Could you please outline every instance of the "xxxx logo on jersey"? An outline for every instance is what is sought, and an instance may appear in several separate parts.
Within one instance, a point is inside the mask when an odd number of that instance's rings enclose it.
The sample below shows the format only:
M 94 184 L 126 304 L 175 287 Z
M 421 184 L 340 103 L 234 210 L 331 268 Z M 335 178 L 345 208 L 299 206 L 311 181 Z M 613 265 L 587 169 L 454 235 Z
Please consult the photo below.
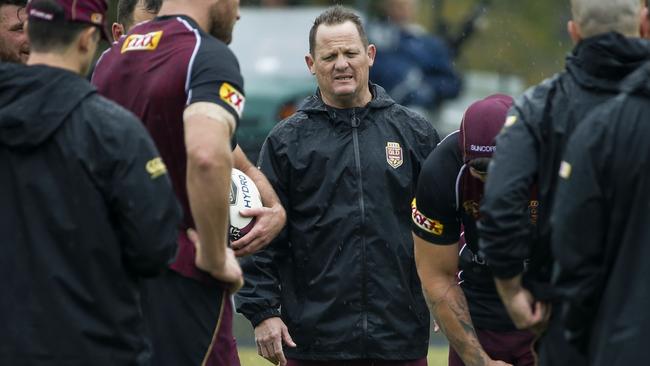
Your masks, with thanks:
M 230 83 L 224 82 L 221 86 L 219 94 L 222 101 L 223 101 L 235 110 L 240 118 L 241 118 L 244 109 L 245 99 L 244 95 L 241 93 L 234 87 Z
M 412 213 L 412 221 L 421 229 L 429 233 L 439 236 L 443 235 L 444 229 L 444 225 L 440 221 L 428 218 L 417 209 L 416 201 L 415 197 L 411 203 Z
M 130 35 L 125 39 L 121 49 L 122 54 L 126 52 L 133 51 L 152 51 L 157 48 L 161 38 L 163 34 L 163 31 L 158 31 L 145 34 L 134 34 Z

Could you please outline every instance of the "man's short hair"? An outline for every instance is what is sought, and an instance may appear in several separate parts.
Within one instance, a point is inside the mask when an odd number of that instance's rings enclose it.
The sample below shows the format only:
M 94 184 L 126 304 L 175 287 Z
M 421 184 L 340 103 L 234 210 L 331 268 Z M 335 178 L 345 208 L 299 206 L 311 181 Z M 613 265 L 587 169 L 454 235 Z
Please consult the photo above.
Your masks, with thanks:
M 117 7 L 117 22 L 121 24 L 126 28 L 131 26 L 133 22 L 133 15 L 135 7 L 139 0 L 119 0 Z
M 616 32 L 628 36 L 638 35 L 640 22 L 641 1 L 637 0 L 571 0 L 571 7 L 573 20 L 577 23 L 580 29 L 582 38 L 586 38 L 610 32 Z
M 309 34 L 309 51 L 312 56 L 314 55 L 316 44 L 316 36 L 317 30 L 320 25 L 335 25 L 342 24 L 349 21 L 355 25 L 357 29 L 362 42 L 367 49 L 369 42 L 360 17 L 351 11 L 341 6 L 337 5 L 328 9 L 319 15 L 315 20 Z
M 155 15 L 159 12 L 162 5 L 163 0 L 119 0 L 117 8 L 117 22 L 121 24 L 126 28 L 130 28 L 133 24 L 134 21 L 133 16 L 135 8 L 138 3 L 142 3 L 142 5 L 146 11 L 150 13 Z
M 32 51 L 44 53 L 57 52 L 61 52 L 65 51 L 82 31 L 94 25 L 86 23 L 61 21 L 55 22 L 34 18 L 29 18 L 28 35 Z M 39 3 L 39 9 L 47 9 L 49 13 L 54 14 L 54 17 L 63 16 L 65 10 L 55 0 L 41 0 Z M 97 33 L 99 36 L 99 27 Z

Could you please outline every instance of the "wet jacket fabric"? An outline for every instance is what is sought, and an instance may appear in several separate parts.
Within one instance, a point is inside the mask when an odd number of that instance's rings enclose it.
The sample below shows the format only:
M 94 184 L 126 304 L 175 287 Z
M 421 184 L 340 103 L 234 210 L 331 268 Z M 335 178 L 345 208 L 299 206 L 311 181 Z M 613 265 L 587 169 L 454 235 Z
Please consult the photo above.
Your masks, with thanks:
M 616 33 L 608 33 L 582 40 L 567 58 L 566 70 L 530 89 L 518 99 L 509 114 L 504 131 L 497 137 L 497 149 L 492 160 L 483 203 L 481 209 L 483 216 L 479 224 L 481 249 L 495 275 L 500 278 L 510 278 L 523 272 L 525 258 L 531 259 L 524 277 L 525 284 L 538 298 L 547 299 L 555 297 L 549 286 L 552 258 L 550 250 L 550 209 L 553 203 L 559 165 L 568 139 L 573 131 L 591 110 L 617 94 L 622 80 L 650 57 L 650 47 L 647 41 L 635 38 L 628 38 Z M 521 224 L 527 219 L 528 192 L 531 186 L 536 183 L 539 189 L 539 222 L 532 233 L 529 226 Z
M 246 284 L 236 297 L 237 307 L 255 326 L 265 319 L 274 316 L 281 316 L 298 348 L 284 348 L 288 358 L 315 360 L 367 359 L 408 360 L 426 357 L 428 345 L 429 317 L 415 266 L 410 225 L 410 202 L 413 198 L 421 165 L 439 140 L 437 133 L 427 121 L 393 101 L 380 87 L 372 85 L 373 99 L 365 108 L 338 110 L 326 106 L 318 95 L 307 98 L 298 112 L 275 127 L 264 144 L 260 157 L 260 168 L 270 180 L 287 211 L 287 225 L 281 235 L 264 250 L 252 256 L 243 263 Z
M 650 276 L 650 245 L 649 206 L 650 171 L 647 166 L 650 156 L 648 117 L 650 113 L 650 63 L 626 79 L 626 95 L 621 95 L 597 109 L 578 127 L 569 141 L 560 172 L 556 203 L 553 210 L 553 249 L 559 269 L 554 282 L 565 300 L 564 324 L 569 340 L 586 354 L 589 365 L 600 366 L 637 364 L 645 357 L 650 333 L 650 297 L 647 280 Z
M 138 288 L 139 278 L 155 275 L 165 268 L 175 254 L 180 211 L 159 155 L 145 130 L 133 115 L 97 94 L 89 83 L 71 72 L 49 67 L 0 64 L 0 232 L 2 251 L 0 258 L 0 278 L 3 294 L 0 298 L 0 322 L 4 325 L 0 337 L 0 365 L 149 365 L 150 350 L 145 337 Z

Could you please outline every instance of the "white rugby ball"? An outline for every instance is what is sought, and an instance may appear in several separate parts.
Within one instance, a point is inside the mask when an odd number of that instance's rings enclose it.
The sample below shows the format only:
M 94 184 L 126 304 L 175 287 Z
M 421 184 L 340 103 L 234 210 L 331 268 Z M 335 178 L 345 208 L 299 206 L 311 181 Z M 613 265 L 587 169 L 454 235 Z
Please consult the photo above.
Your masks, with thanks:
M 229 234 L 231 242 L 237 240 L 245 235 L 251 230 L 255 223 L 254 217 L 245 217 L 240 214 L 241 209 L 254 208 L 258 208 L 262 207 L 261 197 L 257 188 L 252 179 L 238 169 L 232 169 L 230 196 L 229 198 L 230 206 L 229 216 L 230 222 Z

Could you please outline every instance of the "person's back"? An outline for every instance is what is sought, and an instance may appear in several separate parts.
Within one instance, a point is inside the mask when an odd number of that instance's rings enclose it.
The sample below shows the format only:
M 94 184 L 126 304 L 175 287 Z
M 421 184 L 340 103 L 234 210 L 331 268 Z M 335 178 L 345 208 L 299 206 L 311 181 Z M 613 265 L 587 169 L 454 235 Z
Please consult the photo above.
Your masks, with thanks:
M 537 230 L 532 237 L 533 243 L 529 275 L 530 286 L 541 285 L 535 288 L 542 299 L 552 295 L 543 283 L 549 283 L 551 259 L 549 251 L 550 227 L 549 218 L 557 179 L 556 174 L 567 140 L 575 128 L 594 107 L 615 96 L 618 92 L 621 80 L 650 58 L 650 45 L 644 40 L 626 37 L 613 32 L 588 38 L 581 41 L 567 58 L 566 70 L 530 89 L 516 101 L 509 115 L 505 131 L 497 139 L 498 146 L 486 191 L 487 198 L 483 209 L 486 213 L 480 227 L 484 251 L 492 257 L 491 266 L 503 275 L 522 269 L 511 264 L 526 259 L 526 252 L 503 250 L 500 243 L 511 242 L 513 237 L 524 238 L 528 236 L 527 227 L 503 219 L 507 214 L 503 207 L 510 208 L 513 197 L 503 192 L 514 190 L 526 192 L 534 182 L 539 186 L 540 216 Z M 527 195 L 518 195 L 516 199 L 525 202 Z M 519 155 L 498 152 L 503 151 L 519 151 Z M 520 256 L 522 260 L 509 261 L 513 256 Z M 532 159 L 522 159 L 523 155 Z
M 141 278 L 159 274 L 175 256 L 177 228 L 181 215 L 164 165 L 150 138 L 131 113 L 98 95 L 95 89 L 78 75 L 90 64 L 95 47 L 87 47 L 94 26 L 74 23 L 80 35 L 72 39 L 79 48 L 57 49 L 61 41 L 45 36 L 55 27 L 68 30 L 67 24 L 54 24 L 62 16 L 55 2 L 36 1 L 30 6 L 41 15 L 52 11 L 54 22 L 30 17 L 30 36 L 34 48 L 28 66 L 0 64 L 0 190 L 3 194 L 0 210 L 0 234 L 4 239 L 0 265 L 5 293 L 0 301 L 0 311 L 5 330 L 0 338 L 0 364 L 103 365 L 149 365 L 150 350 L 144 331 L 138 283 Z M 76 7 L 78 17 L 89 16 L 90 11 L 102 12 L 102 4 L 94 8 L 87 3 Z M 71 59 L 70 55 L 78 49 L 85 50 L 84 60 Z
M 497 139 L 497 149 L 491 166 L 482 207 L 483 217 L 479 224 L 480 246 L 497 280 L 497 287 L 515 324 L 521 328 L 538 326 L 544 315 L 544 303 L 553 302 L 558 298 L 549 284 L 553 260 L 550 249 L 551 228 L 549 219 L 555 191 L 557 170 L 568 139 L 574 130 L 591 110 L 618 93 L 621 80 L 645 62 L 650 56 L 650 48 L 647 42 L 638 38 L 642 8 L 637 0 L 603 1 L 591 2 L 583 0 L 572 0 L 573 20 L 569 22 L 569 33 L 577 44 L 567 61 L 565 71 L 529 90 L 517 100 L 507 119 L 504 130 Z M 547 336 L 540 342 L 541 364 L 548 362 L 570 362 L 565 350 L 563 343 L 555 312 L 553 312 Z M 536 183 L 539 191 L 539 221 L 532 233 L 523 224 L 529 189 Z M 525 272 L 522 263 L 528 256 L 530 261 Z
M 563 320 L 566 335 L 587 357 L 589 365 L 601 366 L 638 364 L 645 356 L 645 347 L 650 336 L 650 317 L 647 310 L 650 306 L 647 280 L 650 276 L 648 261 L 650 257 L 650 234 L 648 219 L 650 172 L 642 162 L 650 161 L 650 145 L 646 142 L 650 132 L 647 117 L 650 113 L 650 83 L 650 65 L 646 64 L 627 79 L 626 93 L 595 109 L 577 129 L 569 141 L 559 172 L 558 194 L 553 211 L 553 248 L 559 267 L 554 281 L 567 306 Z
M 203 32 L 191 18 L 180 15 L 160 17 L 132 28 L 130 32 L 103 55 L 97 64 L 92 80 L 101 94 L 110 98 L 134 113 L 141 119 L 156 143 L 169 169 L 174 189 L 186 213 L 183 224 L 183 230 L 179 239 L 180 251 L 173 268 L 186 276 L 209 282 L 211 278 L 194 266 L 194 247 L 183 231 L 196 226 L 191 213 L 186 183 L 187 158 L 184 139 L 183 113 L 188 104 L 204 101 L 217 103 L 239 114 L 243 109 L 243 95 L 239 92 L 243 84 L 235 56 L 224 43 Z M 216 83 L 216 89 L 206 94 L 204 84 Z
M 237 262 L 227 245 L 227 207 L 234 131 L 244 106 L 243 83 L 237 59 L 226 45 L 238 16 L 237 1 L 169 1 L 163 2 L 159 17 L 135 26 L 106 52 L 97 63 L 92 81 L 100 93 L 135 113 L 149 130 L 168 167 L 175 192 L 183 207 L 184 217 L 179 238 L 179 254 L 163 277 L 144 282 L 144 301 L 143 312 L 150 330 L 154 349 L 154 361 L 158 364 L 198 364 L 206 361 L 208 365 L 239 364 L 232 332 L 232 314 L 230 296 L 230 283 L 236 283 L 241 275 Z M 189 229 L 198 231 L 201 240 L 190 241 Z M 237 269 L 236 278 L 226 278 L 233 266 Z M 200 265 L 201 260 L 211 262 L 211 268 Z

